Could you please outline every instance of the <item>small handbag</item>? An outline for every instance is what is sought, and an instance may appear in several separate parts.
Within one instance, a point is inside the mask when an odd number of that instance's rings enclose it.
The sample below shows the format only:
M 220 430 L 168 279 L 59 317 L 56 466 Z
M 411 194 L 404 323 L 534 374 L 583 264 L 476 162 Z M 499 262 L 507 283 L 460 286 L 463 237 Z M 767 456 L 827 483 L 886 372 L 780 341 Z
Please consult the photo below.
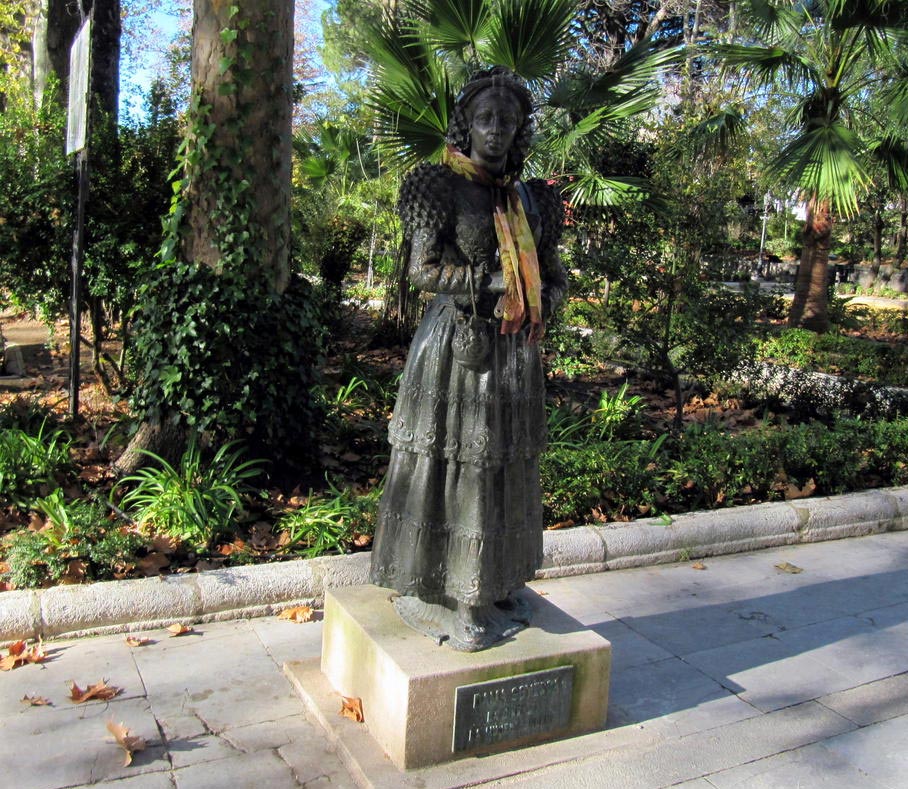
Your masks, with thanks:
M 452 351 L 454 359 L 465 368 L 478 372 L 483 372 L 489 367 L 491 344 L 489 333 L 489 322 L 478 316 L 473 281 L 473 271 L 470 265 L 469 284 L 472 311 L 472 315 L 468 315 L 458 310 L 452 342 Z

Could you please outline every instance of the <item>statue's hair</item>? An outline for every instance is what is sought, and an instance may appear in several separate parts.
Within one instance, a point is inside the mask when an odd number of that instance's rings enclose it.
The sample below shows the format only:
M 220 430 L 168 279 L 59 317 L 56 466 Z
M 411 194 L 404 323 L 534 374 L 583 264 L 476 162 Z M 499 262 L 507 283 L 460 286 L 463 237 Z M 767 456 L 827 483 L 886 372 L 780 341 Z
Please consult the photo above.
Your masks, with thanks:
M 509 91 L 517 100 L 524 114 L 523 121 L 518 128 L 514 141 L 509 151 L 504 171 L 510 175 L 517 176 L 521 173 L 530 145 L 533 133 L 533 124 L 532 115 L 533 107 L 531 95 L 524 82 L 507 67 L 497 66 L 492 68 L 475 73 L 466 84 L 457 98 L 447 131 L 447 141 L 469 156 L 471 147 L 470 130 L 470 108 L 473 102 L 480 93 L 488 89 L 504 89 Z

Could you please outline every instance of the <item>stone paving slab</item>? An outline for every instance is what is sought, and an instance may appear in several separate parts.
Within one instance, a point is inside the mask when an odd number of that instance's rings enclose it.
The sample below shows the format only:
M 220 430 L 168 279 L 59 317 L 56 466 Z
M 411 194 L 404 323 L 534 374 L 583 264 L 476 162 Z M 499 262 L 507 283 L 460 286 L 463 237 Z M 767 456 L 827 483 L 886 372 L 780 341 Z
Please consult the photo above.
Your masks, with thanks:
M 435 789 L 464 786 L 587 787 L 722 789 L 729 787 L 847 786 L 851 789 L 902 789 L 908 770 L 908 570 L 908 532 L 891 532 L 855 539 L 790 546 L 704 560 L 706 570 L 695 570 L 691 562 L 537 581 L 532 588 L 613 643 L 610 726 L 602 731 L 488 757 L 470 757 L 432 768 L 400 774 L 377 748 L 365 727 L 340 717 L 335 698 L 322 713 L 335 739 L 307 712 L 280 669 L 285 660 L 314 660 L 320 654 L 322 623 L 293 624 L 274 617 L 196 624 L 194 634 L 171 639 L 165 630 L 148 630 L 149 646 L 128 648 L 122 634 L 48 642 L 53 659 L 0 674 L 0 786 L 37 789 L 105 786 L 120 789 L 178 789 L 182 787 L 381 787 Z M 117 699 L 78 706 L 66 700 L 69 679 L 85 685 L 105 678 L 125 691 Z M 128 769 L 106 728 L 107 720 L 122 722 L 149 742 Z M 52 707 L 26 707 L 19 701 L 25 693 L 48 696 Z M 783 561 L 803 569 L 795 575 L 775 569 Z

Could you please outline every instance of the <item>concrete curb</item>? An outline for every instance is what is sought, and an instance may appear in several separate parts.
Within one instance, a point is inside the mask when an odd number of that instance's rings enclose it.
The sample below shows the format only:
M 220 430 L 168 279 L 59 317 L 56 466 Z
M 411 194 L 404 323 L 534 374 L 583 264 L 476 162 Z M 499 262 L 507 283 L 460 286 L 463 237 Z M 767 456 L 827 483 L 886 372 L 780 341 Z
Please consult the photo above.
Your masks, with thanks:
M 320 605 L 326 588 L 367 583 L 370 554 L 360 553 L 272 564 L 221 569 L 201 573 L 0 593 L 0 644 L 16 640 L 117 632 L 155 628 L 177 621 L 187 623 L 269 615 L 292 604 Z M 536 577 L 553 578 L 711 556 L 804 542 L 811 542 L 908 529 L 908 486 L 826 497 L 681 514 L 667 522 L 657 517 L 628 523 L 578 527 L 544 533 L 544 563 Z

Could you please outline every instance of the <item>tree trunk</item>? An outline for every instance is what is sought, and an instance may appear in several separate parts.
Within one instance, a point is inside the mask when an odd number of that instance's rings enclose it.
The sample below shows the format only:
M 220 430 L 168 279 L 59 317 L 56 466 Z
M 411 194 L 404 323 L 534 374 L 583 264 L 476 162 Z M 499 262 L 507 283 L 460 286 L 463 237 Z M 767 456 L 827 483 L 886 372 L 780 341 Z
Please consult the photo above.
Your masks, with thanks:
M 231 16 L 231 5 L 213 0 L 194 0 L 192 71 L 194 101 L 211 107 L 209 121 L 214 127 L 208 146 L 222 151 L 224 160 L 236 155 L 242 142 L 247 146 L 245 158 L 227 167 L 237 182 L 247 180 L 253 199 L 252 222 L 262 234 L 261 259 L 249 262 L 249 277 L 265 277 L 277 292 L 285 290 L 289 275 L 292 84 L 293 4 L 284 0 L 268 0 L 239 4 L 238 19 L 245 23 L 234 40 L 220 34 L 226 29 L 241 27 Z M 218 268 L 222 254 L 217 242 L 217 205 L 221 192 L 219 167 L 200 174 L 191 187 L 184 250 L 187 259 Z M 237 89 L 227 89 L 223 63 L 234 62 L 248 73 L 248 80 L 236 78 L 231 84 Z
M 178 462 L 184 450 L 187 438 L 185 429 L 172 423 L 165 422 L 160 424 L 143 423 L 124 452 L 112 465 L 113 471 L 118 475 L 132 474 L 140 468 L 153 463 L 153 459 L 143 452 L 150 452 L 162 458 L 173 466 Z
M 872 242 L 873 246 L 873 265 L 878 268 L 882 263 L 882 241 L 885 225 L 883 217 L 883 205 L 876 205 L 874 209 L 873 234 Z
M 806 224 L 803 233 L 803 248 L 795 285 L 794 299 L 788 321 L 790 326 L 806 328 L 818 332 L 826 331 L 828 327 L 828 263 L 831 241 L 832 220 L 829 201 L 812 198 L 808 203 Z
M 895 254 L 896 264 L 900 266 L 904 263 L 906 256 L 906 248 L 908 248 L 908 195 L 902 194 L 900 198 L 899 207 L 900 217 L 898 230 L 896 234 L 895 249 Z

